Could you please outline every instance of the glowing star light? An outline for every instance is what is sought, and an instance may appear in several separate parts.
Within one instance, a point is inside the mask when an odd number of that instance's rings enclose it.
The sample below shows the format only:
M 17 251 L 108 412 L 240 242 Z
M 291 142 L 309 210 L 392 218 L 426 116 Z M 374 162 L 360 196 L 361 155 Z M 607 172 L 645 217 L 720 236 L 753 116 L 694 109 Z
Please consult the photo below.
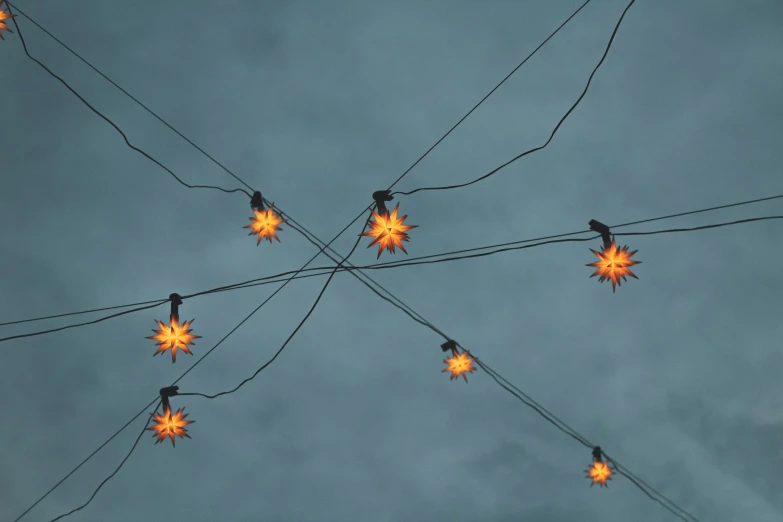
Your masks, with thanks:
M 638 278 L 629 268 L 642 262 L 630 259 L 637 251 L 628 252 L 628 246 L 618 247 L 617 246 L 613 237 L 609 246 L 604 245 L 600 252 L 590 249 L 600 260 L 586 265 L 598 269 L 589 277 L 599 276 L 599 282 L 611 280 L 614 293 L 616 286 L 621 286 L 621 279 L 627 282 L 626 275 L 638 279 Z
M 417 227 L 417 225 L 403 225 L 407 215 L 398 218 L 398 211 L 399 203 L 391 213 L 385 212 L 378 213 L 373 210 L 373 220 L 370 224 L 371 230 L 363 233 L 362 236 L 370 236 L 374 238 L 368 246 L 368 248 L 378 243 L 379 248 L 377 258 L 379 258 L 384 249 L 393 254 L 398 246 L 406 255 L 407 253 L 402 243 L 409 240 L 407 231 Z
M 258 235 L 257 246 L 265 237 L 271 244 L 273 236 L 276 240 L 280 241 L 277 235 L 277 230 L 282 230 L 278 225 L 284 222 L 280 215 L 274 212 L 273 205 L 269 209 L 257 208 L 252 208 L 255 216 L 250 218 L 251 223 L 242 228 L 247 228 L 251 230 L 250 235 Z
M 175 436 L 191 438 L 188 434 L 185 426 L 193 423 L 196 421 L 186 420 L 187 414 L 183 414 L 184 408 L 179 409 L 176 413 L 172 414 L 170 407 L 167 407 L 162 415 L 154 414 L 153 417 L 156 424 L 148 429 L 154 431 L 153 437 L 157 437 L 155 444 L 157 444 L 169 437 L 174 447 L 175 445 Z
M 3 8 L 4 1 L 0 1 L 0 39 L 4 39 L 2 32 L 4 30 L 12 33 L 11 29 L 3 22 L 16 16 L 15 14 L 10 14 L 6 12 Z
M 169 326 L 160 321 L 154 321 L 159 325 L 159 330 L 152 330 L 157 334 L 146 338 L 158 341 L 158 348 L 154 356 L 171 349 L 172 359 L 172 363 L 176 363 L 177 350 L 192 355 L 188 345 L 194 345 L 193 340 L 202 337 L 191 334 L 190 326 L 193 320 L 183 322 L 181 326 L 177 317 L 172 315 Z
M 450 380 L 453 380 L 461 375 L 467 384 L 467 378 L 466 373 L 474 372 L 476 368 L 471 364 L 476 360 L 470 357 L 468 353 L 464 352 L 460 354 L 455 351 L 454 350 L 452 358 L 445 359 L 444 362 L 448 367 L 441 372 L 451 372 Z
M 593 464 L 589 469 L 585 470 L 587 474 L 585 477 L 591 479 L 591 488 L 594 484 L 598 484 L 601 487 L 608 487 L 607 481 L 611 479 L 613 472 L 608 463 L 598 460 L 594 460 Z

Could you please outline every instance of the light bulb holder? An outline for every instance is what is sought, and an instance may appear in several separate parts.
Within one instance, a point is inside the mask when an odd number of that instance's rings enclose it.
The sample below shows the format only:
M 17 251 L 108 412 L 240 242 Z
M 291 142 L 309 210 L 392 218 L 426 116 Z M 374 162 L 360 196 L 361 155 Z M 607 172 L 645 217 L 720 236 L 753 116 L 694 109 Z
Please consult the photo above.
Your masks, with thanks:
M 179 316 L 178 311 L 178 307 L 183 303 L 182 298 L 179 294 L 175 293 L 171 293 L 169 297 L 171 304 L 171 314 L 170 312 L 171 319 L 177 319 L 178 321 Z
M 592 457 L 594 461 L 598 462 L 602 462 L 602 451 L 600 446 L 597 446 L 593 448 L 592 453 Z
M 608 226 L 596 220 L 592 219 L 589 222 L 590 230 L 599 233 L 601 236 L 604 244 L 604 248 L 609 248 L 612 243 L 612 239 L 610 229 Z
M 457 353 L 457 344 L 455 340 L 451 339 L 440 345 L 443 352 L 452 351 L 453 355 Z
M 394 199 L 389 190 L 380 190 L 382 191 L 377 191 L 372 194 L 372 197 L 375 202 L 379 215 L 388 215 L 389 213 L 388 209 L 386 208 L 385 203 L 393 200 Z
M 264 202 L 263 197 L 260 191 L 255 191 L 251 198 L 250 204 L 251 208 L 256 209 L 261 211 L 265 210 Z
M 165 387 L 160 389 L 159 391 L 161 402 L 164 407 L 164 411 L 166 409 L 170 409 L 170 405 L 169 400 L 170 397 L 178 395 L 178 386 L 174 385 L 174 386 Z

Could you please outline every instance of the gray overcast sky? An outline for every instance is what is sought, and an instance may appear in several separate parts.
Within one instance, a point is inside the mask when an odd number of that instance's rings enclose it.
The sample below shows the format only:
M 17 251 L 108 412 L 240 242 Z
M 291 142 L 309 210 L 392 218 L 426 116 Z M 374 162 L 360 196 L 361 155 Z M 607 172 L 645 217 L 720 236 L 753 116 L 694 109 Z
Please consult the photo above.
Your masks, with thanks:
M 591 453 L 498 387 L 485 373 L 452 382 L 442 371 L 441 339 L 374 295 L 350 275 L 337 275 L 310 320 L 274 364 L 235 394 L 214 401 L 186 396 L 173 400 L 194 419 L 189 438 L 156 446 L 149 431 L 119 474 L 71 521 L 421 521 L 650 522 L 676 519 L 620 476 L 602 490 L 583 478 Z M 372 272 L 376 280 L 594 443 L 703 521 L 783 521 L 783 368 L 779 221 L 765 222 L 698 232 L 622 238 L 643 262 L 617 292 L 589 277 L 598 241 L 547 246 L 471 260 Z M 104 1 L 38 2 L 17 0 L 18 6 L 325 241 L 368 205 L 371 192 L 385 188 L 576 8 L 581 0 L 396 1 Z M 414 256 L 585 229 L 590 218 L 613 224 L 783 193 L 783 102 L 783 4 L 774 0 L 639 0 L 630 10 L 589 92 L 549 147 L 468 188 L 398 197 L 401 210 L 415 226 L 406 249 Z M 0 42 L 2 97 L 0 207 L 0 321 L 6 321 L 185 294 L 300 267 L 316 250 L 285 224 L 278 243 L 257 245 L 243 228 L 251 213 L 245 196 L 182 188 L 170 175 L 125 146 L 120 136 L 24 54 L 17 33 Z M 166 305 L 92 326 L 0 344 L 0 393 L 4 399 L 0 438 L 0 520 L 13 520 L 229 331 L 276 287 L 263 286 L 185 301 L 180 313 L 200 336 L 193 355 L 152 357 L 151 328 L 168 314 Z M 628 1 L 595 0 L 398 185 L 400 190 L 468 181 L 544 140 L 580 92 Z M 123 128 L 131 140 L 191 183 L 238 187 L 234 180 L 20 16 L 29 50 Z M 272 356 L 306 312 L 326 279 L 312 278 L 292 283 L 181 382 L 181 391 L 214 393 L 232 388 Z M 141 417 L 22 520 L 44 522 L 83 503 L 121 460 L 144 424 Z M 635 231 L 694 226 L 781 212 L 781 200 L 635 227 Z M 0 328 L 0 337 L 71 323 L 80 317 Z M 366 239 L 351 261 L 358 265 L 376 262 Z M 360 230 L 357 224 L 334 245 L 345 254 Z

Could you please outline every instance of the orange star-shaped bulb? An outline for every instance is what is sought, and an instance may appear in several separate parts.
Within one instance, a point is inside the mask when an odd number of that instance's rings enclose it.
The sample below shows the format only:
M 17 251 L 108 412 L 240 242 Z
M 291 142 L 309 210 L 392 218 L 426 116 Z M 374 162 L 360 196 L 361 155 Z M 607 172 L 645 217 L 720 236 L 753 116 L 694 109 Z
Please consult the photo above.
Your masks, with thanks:
M 153 417 L 156 424 L 148 429 L 154 431 L 153 437 L 157 437 L 155 444 L 157 444 L 169 437 L 174 447 L 175 445 L 175 436 L 191 438 L 184 427 L 196 421 L 186 420 L 187 414 L 183 414 L 184 408 L 179 409 L 176 413 L 172 414 L 170 407 L 167 407 L 162 415 L 154 414 Z
M 409 240 L 407 231 L 417 227 L 417 225 L 405 225 L 404 221 L 409 216 L 405 215 L 398 218 L 398 210 L 399 204 L 397 204 L 391 213 L 386 212 L 378 213 L 373 210 L 373 219 L 370 224 L 371 229 L 361 235 L 374 237 L 368 247 L 378 244 L 378 253 L 377 258 L 379 258 L 384 249 L 393 254 L 398 246 L 406 255 L 407 253 L 402 243 Z
M 16 16 L 15 14 L 10 14 L 3 9 L 3 5 L 6 4 L 4 0 L 0 2 L 0 39 L 5 39 L 2 33 L 5 29 L 5 31 L 12 32 L 8 26 L 4 21 L 12 18 Z
M 253 208 L 254 216 L 250 218 L 251 223 L 243 227 L 252 230 L 248 235 L 258 235 L 257 247 L 265 237 L 271 243 L 273 238 L 280 241 L 276 231 L 282 230 L 278 225 L 284 221 L 279 214 L 274 212 L 273 204 L 269 209 L 257 208 Z
M 452 357 L 444 360 L 444 362 L 448 367 L 441 372 L 451 372 L 450 380 L 452 380 L 462 376 L 466 383 L 468 382 L 466 374 L 474 372 L 477 369 L 471 364 L 476 360 L 470 357 L 468 353 L 464 352 L 460 354 L 455 351 L 452 352 Z
M 608 487 L 607 481 L 611 479 L 613 472 L 608 463 L 598 460 L 594 460 L 593 465 L 585 471 L 587 473 L 586 478 L 591 479 L 591 488 L 594 484 L 598 484 L 601 487 Z
M 159 330 L 153 330 L 157 335 L 151 336 L 145 338 L 157 341 L 158 348 L 153 357 L 168 350 L 171 350 L 172 359 L 172 363 L 176 363 L 177 350 L 192 355 L 189 345 L 194 345 L 193 340 L 202 336 L 192 335 L 190 327 L 193 320 L 183 322 L 180 326 L 178 317 L 172 316 L 169 325 L 157 320 L 155 322 L 159 325 Z
M 615 292 L 616 286 L 621 286 L 621 279 L 627 282 L 626 275 L 638 279 L 638 278 L 629 268 L 642 262 L 630 259 L 637 251 L 628 252 L 628 246 L 618 247 L 617 246 L 613 237 L 610 246 L 603 246 L 600 252 L 590 249 L 600 260 L 586 265 L 598 269 L 589 277 L 599 276 L 599 283 L 610 279 L 612 283 L 613 292 Z

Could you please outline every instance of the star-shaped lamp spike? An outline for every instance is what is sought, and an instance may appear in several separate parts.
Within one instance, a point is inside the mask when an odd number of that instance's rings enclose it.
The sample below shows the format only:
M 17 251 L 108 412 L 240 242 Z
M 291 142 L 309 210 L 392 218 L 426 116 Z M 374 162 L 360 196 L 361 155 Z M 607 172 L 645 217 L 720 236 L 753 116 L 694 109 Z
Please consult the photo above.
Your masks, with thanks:
M 185 427 L 196 422 L 186 419 L 188 414 L 184 414 L 184 408 L 180 408 L 176 413 L 172 414 L 170 406 L 167 405 L 162 415 L 158 414 L 153 414 L 153 418 L 156 424 L 146 429 L 154 431 L 153 437 L 157 437 L 156 444 L 160 443 L 168 437 L 171 441 L 175 448 L 175 436 L 191 438 Z
M 6 2 L 4 0 L 0 0 L 0 39 L 4 39 L 2 32 L 6 31 L 10 33 L 14 33 L 13 32 L 4 21 L 12 18 L 16 16 L 15 14 L 11 14 L 4 9 L 3 6 Z
M 476 369 L 472 364 L 476 360 L 466 351 L 460 354 L 456 347 L 456 341 L 450 340 L 440 346 L 444 351 L 451 350 L 453 356 L 442 361 L 448 366 L 441 373 L 450 372 L 450 381 L 462 376 L 466 383 L 468 382 L 466 373 L 473 373 Z
M 390 214 L 385 207 L 379 208 L 377 213 L 374 209 L 372 215 L 373 219 L 370 223 L 370 230 L 362 233 L 363 236 L 369 236 L 374 238 L 367 247 L 369 248 L 378 243 L 378 252 L 377 257 L 378 259 L 385 249 L 393 255 L 396 251 L 397 246 L 406 254 L 408 254 L 402 242 L 409 242 L 407 231 L 417 227 L 417 225 L 405 225 L 404 222 L 408 215 L 398 217 L 399 202 Z
M 604 462 L 602 458 L 602 452 L 600 447 L 595 447 L 592 452 L 593 460 L 592 466 L 586 470 L 586 478 L 591 479 L 591 487 L 597 483 L 600 487 L 608 487 L 607 481 L 611 480 L 612 476 L 614 473 L 608 462 Z
M 280 224 L 285 222 L 280 213 L 274 212 L 274 203 L 270 204 L 270 209 L 265 209 L 262 196 L 259 192 L 255 192 L 251 200 L 251 207 L 254 213 L 254 217 L 249 218 L 251 223 L 243 227 L 250 229 L 249 235 L 257 235 L 257 247 L 265 237 L 271 244 L 273 238 L 280 242 L 276 232 L 282 230 Z

